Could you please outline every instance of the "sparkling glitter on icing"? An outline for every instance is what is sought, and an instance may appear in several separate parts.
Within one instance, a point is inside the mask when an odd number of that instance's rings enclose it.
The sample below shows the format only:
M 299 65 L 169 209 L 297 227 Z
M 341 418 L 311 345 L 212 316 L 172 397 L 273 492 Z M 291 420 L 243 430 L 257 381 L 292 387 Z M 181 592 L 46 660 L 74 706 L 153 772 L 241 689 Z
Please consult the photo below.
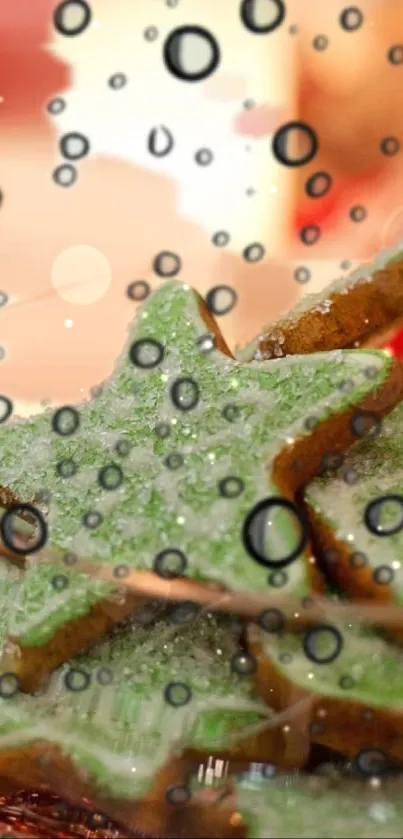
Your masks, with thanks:
M 374 785 L 370 786 L 361 781 L 343 778 L 334 773 L 330 776 L 317 775 L 281 776 L 271 779 L 269 784 L 260 776 L 250 776 L 235 786 L 236 804 L 246 828 L 245 837 L 256 839 L 286 839 L 297 836 L 307 839 L 348 839 L 352 836 L 382 839 L 398 839 L 401 835 L 401 821 L 403 817 L 403 810 L 398 782 L 390 781 L 374 792 Z
M 266 572 L 247 554 L 241 536 L 244 518 L 258 502 L 270 495 L 281 495 L 269 468 L 289 438 L 307 437 L 311 432 L 304 425 L 314 406 L 319 421 L 345 409 L 379 387 L 388 375 L 391 358 L 379 351 L 325 353 L 242 365 L 217 351 L 201 354 L 197 342 L 206 332 L 206 324 L 200 313 L 198 298 L 189 287 L 170 280 L 147 298 L 129 332 L 128 340 L 112 374 L 96 399 L 75 406 L 80 421 L 69 436 L 52 432 L 52 411 L 25 420 L 10 420 L 0 425 L 0 485 L 11 488 L 23 502 L 30 502 L 44 486 L 53 492 L 47 510 L 48 546 L 65 554 L 69 552 L 109 565 L 125 564 L 132 569 L 151 570 L 155 555 L 167 548 L 178 548 L 188 557 L 187 575 L 196 580 L 218 582 L 230 588 L 262 593 L 267 587 Z M 43 645 L 61 625 L 83 615 L 110 591 L 106 583 L 74 572 L 65 591 L 55 591 L 51 581 L 61 569 L 43 565 L 33 555 L 12 617 L 13 633 L 24 644 Z M 102 488 L 98 476 L 114 459 L 114 447 L 123 434 L 130 447 L 123 463 L 124 481 L 114 490 Z M 287 584 L 280 591 L 302 596 L 308 593 L 306 565 L 299 559 L 290 566 Z M 152 346 L 154 340 L 165 349 L 157 353 L 158 365 L 150 367 L 147 352 L 145 366 L 133 364 L 133 346 Z M 244 491 L 236 498 L 224 498 L 217 493 L 218 483 L 232 473 L 244 480 Z M 68 481 L 57 475 L 56 464 L 71 458 L 79 468 Z M 184 466 L 177 470 L 166 469 L 165 458 L 173 451 L 183 456 Z M 85 526 L 85 516 L 97 514 L 97 527 Z M 171 429 L 168 436 L 158 436 L 154 430 L 162 424 Z M 281 539 L 294 542 L 294 533 L 282 532 Z M 188 383 L 178 395 L 178 382 L 195 382 L 193 389 Z M 353 386 L 345 393 L 340 385 L 348 380 Z M 376 372 L 370 380 L 364 373 L 370 366 Z
M 381 432 L 375 439 L 358 441 L 346 454 L 344 468 L 353 471 L 358 478 L 353 484 L 347 483 L 339 476 L 332 474 L 316 480 L 307 488 L 306 497 L 309 505 L 329 524 L 339 540 L 348 543 L 350 551 L 365 554 L 374 573 L 384 566 L 390 566 L 396 572 L 389 588 L 397 604 L 403 604 L 403 569 L 400 562 L 403 550 L 403 529 L 398 525 L 402 515 L 402 507 L 394 503 L 388 505 L 380 499 L 390 495 L 403 496 L 403 403 L 401 403 L 383 420 Z M 371 502 L 376 514 L 380 517 L 378 526 L 367 527 L 364 520 L 365 512 Z M 393 535 L 380 536 L 383 527 L 386 531 L 398 529 Z
M 47 686 L 35 696 L 19 694 L 12 701 L 0 698 L 0 749 L 24 747 L 40 739 L 46 743 L 59 745 L 64 755 L 70 758 L 76 770 L 88 773 L 95 788 L 114 797 L 138 798 L 146 792 L 156 773 L 168 760 L 187 746 L 209 752 L 230 747 L 233 737 L 240 739 L 247 728 L 265 721 L 268 713 L 263 701 L 257 697 L 247 676 L 230 671 L 229 662 L 236 649 L 234 637 L 228 622 L 202 617 L 183 627 L 161 619 L 152 629 L 142 627 L 139 621 L 128 623 L 80 657 L 64 665 L 53 673 Z M 184 705 L 172 705 L 163 697 L 168 684 L 185 684 L 192 698 Z M 223 654 L 217 655 L 217 644 Z

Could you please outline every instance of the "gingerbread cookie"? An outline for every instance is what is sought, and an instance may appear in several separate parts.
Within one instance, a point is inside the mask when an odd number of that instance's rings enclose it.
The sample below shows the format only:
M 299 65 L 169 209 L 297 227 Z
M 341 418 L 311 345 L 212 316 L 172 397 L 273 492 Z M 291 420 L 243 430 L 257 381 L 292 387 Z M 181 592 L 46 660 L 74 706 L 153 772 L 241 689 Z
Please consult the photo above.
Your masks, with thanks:
M 42 675 L 78 651 L 133 609 L 136 603 L 118 588 L 137 575 L 142 593 L 192 599 L 192 593 L 211 583 L 238 594 L 238 607 L 245 608 L 244 595 L 268 592 L 304 596 L 315 582 L 315 563 L 309 552 L 305 519 L 293 503 L 293 493 L 319 471 L 327 451 L 342 451 L 354 438 L 350 424 L 358 408 L 381 415 L 396 403 L 403 392 L 403 373 L 397 362 L 381 351 L 323 353 L 243 365 L 229 357 L 208 308 L 190 287 L 179 283 L 166 283 L 145 301 L 130 332 L 129 340 L 112 374 L 97 397 L 77 407 L 66 406 L 26 420 L 6 419 L 0 427 L 0 485 L 11 494 L 8 509 L 0 522 L 0 534 L 8 549 L 28 558 L 24 581 L 9 619 L 10 647 L 4 667 L 18 673 L 23 688 L 32 691 Z M 34 532 L 24 547 L 15 537 L 14 528 L 18 515 L 30 522 Z M 108 579 L 95 579 L 83 572 L 82 557 L 95 562 Z
M 276 322 L 262 329 L 258 337 L 236 353 L 240 361 L 263 360 L 297 354 L 301 354 L 345 348 L 356 348 L 371 343 L 378 345 L 382 334 L 389 331 L 393 324 L 397 325 L 403 317 L 403 245 L 381 251 L 371 263 L 361 266 L 348 276 L 335 281 L 319 293 L 306 295 L 300 302 Z M 309 270 L 300 266 L 295 272 L 309 280 Z
M 243 836 L 247 839 L 291 839 L 298 836 L 304 839 L 349 839 L 354 836 L 363 839 L 401 839 L 403 812 L 400 783 L 391 781 L 376 788 L 363 780 L 331 779 L 319 776 L 294 775 L 256 781 L 250 780 L 236 785 L 234 803 L 237 809 L 230 817 L 234 825 L 237 821 L 245 826 Z
M 127 818 L 133 802 L 149 800 L 155 806 L 180 803 L 191 794 L 185 787 L 173 784 L 176 761 L 186 749 L 200 760 L 213 753 L 226 759 L 258 760 L 268 758 L 288 767 L 296 763 L 287 759 L 287 746 L 281 727 L 269 726 L 273 714 L 255 692 L 251 679 L 251 658 L 239 648 L 229 620 L 218 621 L 210 615 L 195 615 L 189 604 L 178 604 L 165 619 L 149 626 L 141 625 L 140 617 L 118 629 L 80 658 L 70 661 L 54 672 L 46 686 L 34 696 L 18 693 L 18 680 L 12 672 L 0 677 L 0 775 L 31 788 L 43 781 L 50 782 L 52 791 L 76 799 L 83 794 L 102 803 L 104 811 L 116 816 L 121 802 Z
M 360 438 L 337 465 L 337 469 L 327 473 L 309 485 L 305 494 L 306 508 L 314 530 L 316 547 L 322 558 L 324 569 L 343 591 L 356 598 L 371 598 L 401 606 L 403 601 L 403 572 L 401 564 L 403 539 L 403 403 L 400 403 L 382 422 L 373 424 L 374 417 L 358 412 L 351 421 L 356 437 Z M 402 634 L 402 624 L 395 627 Z
M 249 632 L 250 649 L 258 664 L 256 671 L 256 688 L 277 711 L 287 711 L 291 731 L 294 725 L 304 726 L 311 742 L 321 744 L 350 758 L 364 774 L 373 775 L 385 774 L 396 764 L 403 765 L 403 655 L 401 649 L 378 636 L 374 630 L 357 622 L 327 620 L 302 632 L 282 632 L 280 626 L 269 632 L 251 626 Z

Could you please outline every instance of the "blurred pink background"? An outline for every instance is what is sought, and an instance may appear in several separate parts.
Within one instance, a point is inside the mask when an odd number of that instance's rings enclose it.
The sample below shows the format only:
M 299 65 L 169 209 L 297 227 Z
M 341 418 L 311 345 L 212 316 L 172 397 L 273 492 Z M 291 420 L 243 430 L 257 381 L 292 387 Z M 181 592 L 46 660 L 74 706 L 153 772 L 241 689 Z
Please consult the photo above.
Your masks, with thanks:
M 157 0 L 152 4 L 143 0 L 94 0 L 89 28 L 76 38 L 56 37 L 52 22 L 55 0 L 19 0 L 0 4 L 0 137 L 2 205 L 0 209 L 0 289 L 8 295 L 9 303 L 0 309 L 0 391 L 12 397 L 22 412 L 36 409 L 40 400 L 69 401 L 79 398 L 111 371 L 136 305 L 126 297 L 126 287 L 136 279 L 146 279 L 154 286 L 161 282 L 152 269 L 154 257 L 163 249 L 177 253 L 183 262 L 180 277 L 204 292 L 220 282 L 236 287 L 239 304 L 220 322 L 230 346 L 245 342 L 306 292 L 315 291 L 342 273 L 340 262 L 368 260 L 378 248 L 403 239 L 403 171 L 400 154 L 382 155 L 379 144 L 390 135 L 403 142 L 403 64 L 390 64 L 388 49 L 403 42 L 403 0 L 362 0 L 363 25 L 347 33 L 338 22 L 346 3 L 332 0 L 318 6 L 314 0 L 289 0 L 285 22 L 276 32 L 255 36 L 240 25 L 238 0 L 178 0 L 176 6 Z M 164 39 L 175 27 L 191 22 L 208 27 L 216 36 L 223 54 L 220 66 L 205 82 L 188 84 L 169 76 L 161 58 Z M 272 132 L 289 119 L 300 119 L 314 127 L 320 139 L 319 152 L 311 164 L 291 170 L 276 163 L 271 153 Z M 91 154 L 77 163 L 78 180 L 66 189 L 54 183 L 51 172 L 63 162 L 57 145 L 64 131 L 82 131 L 91 141 Z M 159 160 L 147 153 L 147 133 L 158 124 L 168 124 L 176 140 L 173 154 Z M 324 198 L 309 198 L 304 190 L 308 177 L 321 169 L 332 175 L 333 187 Z M 265 257 L 257 263 L 247 263 L 242 250 L 255 241 L 265 246 Z M 319 225 L 321 234 L 314 246 L 301 243 L 300 230 L 307 225 Z M 193 155 L 202 146 L 211 147 L 215 159 L 210 167 L 196 166 Z M 49 115 L 46 104 L 57 95 L 65 98 L 66 108 L 59 118 Z M 120 91 L 112 91 L 107 80 L 116 72 L 126 72 L 129 84 Z M 292 276 L 297 264 L 310 268 L 312 280 L 302 288 Z M 231 241 L 221 249 L 210 241 L 217 230 L 227 231 Z M 365 220 L 355 223 L 348 214 L 355 204 L 366 208 Z M 151 25 L 158 31 L 154 40 L 143 34 Z

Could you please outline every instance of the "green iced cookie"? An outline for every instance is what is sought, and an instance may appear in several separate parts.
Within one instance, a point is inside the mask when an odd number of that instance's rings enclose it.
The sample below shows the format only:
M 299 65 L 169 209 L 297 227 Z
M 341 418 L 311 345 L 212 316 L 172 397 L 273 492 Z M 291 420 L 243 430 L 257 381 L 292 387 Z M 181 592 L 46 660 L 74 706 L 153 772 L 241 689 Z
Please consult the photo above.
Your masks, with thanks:
M 336 541 L 342 545 L 349 555 L 349 577 L 343 575 L 347 587 L 353 582 L 354 574 L 366 574 L 374 596 L 383 596 L 387 591 L 396 604 L 403 605 L 403 402 L 377 426 L 369 432 L 367 418 L 358 412 L 355 421 L 357 436 L 366 437 L 355 444 L 348 452 L 339 470 L 314 481 L 306 490 L 306 500 L 313 513 L 330 528 Z M 338 556 L 336 552 L 328 569 L 337 573 Z
M 179 605 L 168 620 L 160 621 L 152 628 L 134 622 L 118 630 L 86 654 L 64 665 L 52 674 L 46 689 L 32 696 L 18 693 L 15 677 L 11 674 L 0 677 L 0 752 L 23 748 L 37 741 L 43 741 L 42 754 L 46 762 L 46 743 L 58 746 L 63 755 L 71 759 L 77 771 L 83 773 L 100 793 L 114 797 L 138 798 L 146 794 L 158 770 L 187 747 L 206 752 L 230 749 L 254 728 L 267 718 L 267 708 L 254 692 L 249 677 L 242 670 L 244 659 L 237 657 L 234 635 L 228 622 L 219 622 L 210 616 L 199 616 L 189 623 Z
M 281 776 L 267 781 L 246 781 L 237 785 L 236 790 L 237 805 L 246 825 L 248 839 L 324 839 L 349 839 L 354 836 L 363 839 L 401 839 L 403 832 L 402 781 L 389 781 L 376 790 L 365 782 L 346 780 L 331 780 L 318 776 Z
M 139 311 L 116 367 L 99 396 L 74 408 L 64 408 L 29 419 L 4 422 L 0 427 L 0 485 L 11 489 L 22 502 L 35 503 L 46 515 L 49 547 L 70 558 L 75 554 L 115 569 L 119 585 L 126 569 L 157 571 L 162 576 L 181 574 L 198 581 L 215 581 L 231 589 L 260 593 L 281 587 L 281 592 L 301 596 L 309 590 L 308 571 L 300 557 L 301 528 L 292 511 L 269 500 L 283 494 L 274 477 L 273 464 L 278 454 L 297 439 L 309 439 L 316 424 L 351 407 L 384 384 L 393 362 L 384 352 L 335 352 L 243 365 L 219 352 L 202 316 L 198 298 L 187 285 L 168 282 L 147 299 Z M 12 635 L 23 645 L 44 645 L 59 628 L 85 614 L 111 590 L 109 584 L 72 573 L 63 581 L 63 568 L 45 565 L 33 555 L 11 618 Z M 243 540 L 246 519 L 251 523 L 249 535 L 258 554 L 271 562 L 258 564 Z M 254 518 L 252 511 L 261 503 L 263 513 Z

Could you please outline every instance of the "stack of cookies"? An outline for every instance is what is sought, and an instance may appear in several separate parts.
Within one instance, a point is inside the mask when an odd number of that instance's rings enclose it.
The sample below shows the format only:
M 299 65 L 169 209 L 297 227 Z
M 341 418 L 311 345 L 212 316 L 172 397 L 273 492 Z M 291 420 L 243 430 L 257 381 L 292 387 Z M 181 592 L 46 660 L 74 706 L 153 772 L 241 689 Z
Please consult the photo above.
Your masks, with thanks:
M 0 617 L 0 775 L 27 788 L 45 788 L 72 801 L 89 800 L 95 809 L 148 836 L 292 837 L 401 836 L 403 776 L 403 660 L 402 649 L 403 447 L 399 443 L 403 369 L 390 353 L 370 346 L 403 317 L 403 253 L 392 251 L 301 304 L 233 358 L 206 303 L 187 284 L 167 282 L 151 295 L 144 282 L 144 300 L 111 376 L 82 405 L 65 405 L 29 419 L 18 419 L 6 394 L 0 397 L 1 604 Z

